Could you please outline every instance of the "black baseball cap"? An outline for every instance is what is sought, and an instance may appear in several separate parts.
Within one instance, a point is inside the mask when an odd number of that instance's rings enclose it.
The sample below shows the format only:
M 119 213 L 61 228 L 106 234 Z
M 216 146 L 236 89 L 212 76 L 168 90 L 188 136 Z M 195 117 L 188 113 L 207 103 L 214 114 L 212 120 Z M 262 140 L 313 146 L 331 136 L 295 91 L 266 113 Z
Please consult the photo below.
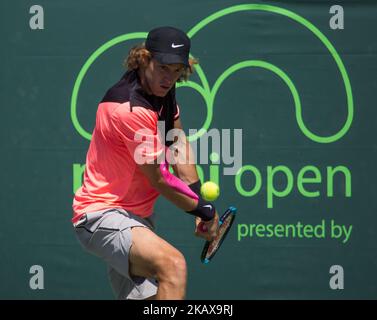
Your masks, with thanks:
M 149 32 L 146 40 L 145 45 L 146 49 L 151 52 L 154 58 L 163 64 L 170 64 L 181 63 L 185 65 L 185 66 L 189 66 L 189 53 L 191 44 L 190 40 L 186 34 L 182 31 L 178 29 L 173 27 L 166 26 L 164 27 L 159 27 L 154 29 Z

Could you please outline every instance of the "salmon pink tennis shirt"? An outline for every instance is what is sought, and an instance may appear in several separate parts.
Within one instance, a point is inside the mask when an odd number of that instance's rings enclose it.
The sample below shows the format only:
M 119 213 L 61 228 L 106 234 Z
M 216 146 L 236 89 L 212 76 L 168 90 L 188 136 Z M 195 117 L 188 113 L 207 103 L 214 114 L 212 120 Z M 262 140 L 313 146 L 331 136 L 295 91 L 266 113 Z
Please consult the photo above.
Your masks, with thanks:
M 83 214 L 113 208 L 122 208 L 142 217 L 149 217 L 153 212 L 154 204 L 160 193 L 151 186 L 148 179 L 143 175 L 136 162 L 135 157 L 141 157 L 147 161 L 153 161 L 162 154 L 170 142 L 165 142 L 158 129 L 158 121 L 164 121 L 166 134 L 174 125 L 174 120 L 179 118 L 179 110 L 175 98 L 175 90 L 174 86 L 164 98 L 146 94 L 140 84 L 140 80 L 136 71 L 128 71 L 117 84 L 108 90 L 104 98 L 99 104 L 96 116 L 96 122 L 86 159 L 86 164 L 82 186 L 76 191 L 73 202 L 73 223 L 77 222 Z

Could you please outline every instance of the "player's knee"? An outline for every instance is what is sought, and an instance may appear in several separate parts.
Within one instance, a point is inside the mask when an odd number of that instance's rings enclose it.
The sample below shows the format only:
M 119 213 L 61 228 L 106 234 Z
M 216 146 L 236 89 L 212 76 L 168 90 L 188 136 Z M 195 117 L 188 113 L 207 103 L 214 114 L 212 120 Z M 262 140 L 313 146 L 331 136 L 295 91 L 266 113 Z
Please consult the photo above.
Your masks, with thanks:
M 158 264 L 157 273 L 157 277 L 162 281 L 167 281 L 177 285 L 185 285 L 186 283 L 187 271 L 187 267 L 185 259 L 183 255 L 178 251 L 177 251 L 172 254 L 165 254 L 161 258 Z

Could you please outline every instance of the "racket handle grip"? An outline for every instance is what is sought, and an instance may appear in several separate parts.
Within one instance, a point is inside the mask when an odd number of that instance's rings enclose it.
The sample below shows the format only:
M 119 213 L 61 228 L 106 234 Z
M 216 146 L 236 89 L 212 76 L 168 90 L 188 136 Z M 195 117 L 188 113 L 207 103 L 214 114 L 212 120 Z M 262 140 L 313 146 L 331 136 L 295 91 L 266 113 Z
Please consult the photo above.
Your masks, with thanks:
M 203 233 L 207 232 L 208 230 L 207 226 L 202 222 L 200 222 L 198 226 L 199 231 Z

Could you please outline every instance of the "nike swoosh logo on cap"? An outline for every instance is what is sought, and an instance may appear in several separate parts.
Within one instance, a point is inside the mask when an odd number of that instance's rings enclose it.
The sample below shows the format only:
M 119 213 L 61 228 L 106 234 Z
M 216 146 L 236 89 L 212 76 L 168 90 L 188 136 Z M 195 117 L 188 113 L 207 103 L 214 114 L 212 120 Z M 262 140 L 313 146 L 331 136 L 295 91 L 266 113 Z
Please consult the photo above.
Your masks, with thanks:
M 175 45 L 173 42 L 171 46 L 173 47 L 171 48 L 176 48 L 184 46 L 184 44 Z
M 213 207 L 210 205 L 206 205 L 202 207 L 207 207 L 211 209 Z

